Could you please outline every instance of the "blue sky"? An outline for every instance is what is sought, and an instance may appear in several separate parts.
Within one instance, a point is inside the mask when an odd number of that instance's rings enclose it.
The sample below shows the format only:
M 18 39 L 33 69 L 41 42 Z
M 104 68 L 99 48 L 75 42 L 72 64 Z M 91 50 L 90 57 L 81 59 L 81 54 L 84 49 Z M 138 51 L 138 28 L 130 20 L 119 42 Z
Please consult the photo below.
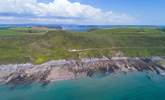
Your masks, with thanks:
M 123 12 L 131 15 L 137 17 L 137 21 L 138 19 L 139 23 L 134 23 L 136 24 L 152 24 L 165 25 L 165 0 L 70 0 L 73 1 L 80 1 L 78 2 L 89 4 L 94 6 L 97 7 L 101 8 L 105 10 L 110 10 L 118 12 Z
M 0 23 L 34 23 L 55 24 L 100 24 L 125 25 L 131 24 L 138 25 L 164 25 L 165 23 L 165 0 L 1 0 L 0 3 Z

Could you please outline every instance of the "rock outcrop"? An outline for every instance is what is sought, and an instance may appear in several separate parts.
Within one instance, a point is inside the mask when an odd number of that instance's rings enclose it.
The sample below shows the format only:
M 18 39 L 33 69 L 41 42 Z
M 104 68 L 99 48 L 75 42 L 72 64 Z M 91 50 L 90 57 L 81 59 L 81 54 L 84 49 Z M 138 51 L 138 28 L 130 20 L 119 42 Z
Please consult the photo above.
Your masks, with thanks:
M 142 58 L 137 57 L 133 58 L 125 57 L 114 57 L 110 58 L 105 57 L 101 58 L 86 58 L 79 60 L 60 60 L 47 62 L 43 64 L 39 65 L 34 65 L 29 63 L 27 64 L 19 64 L 11 65 L 13 64 L 7 65 L 0 65 L 0 83 L 16 85 L 19 84 L 30 84 L 34 82 L 38 82 L 44 85 L 52 81 L 67 80 L 79 78 L 84 77 L 91 77 L 96 73 L 100 73 L 108 75 L 108 74 L 120 72 L 138 71 L 150 71 L 161 75 L 165 75 L 165 66 L 164 61 L 165 63 L 165 58 L 163 57 L 152 57 L 148 58 L 140 57 Z

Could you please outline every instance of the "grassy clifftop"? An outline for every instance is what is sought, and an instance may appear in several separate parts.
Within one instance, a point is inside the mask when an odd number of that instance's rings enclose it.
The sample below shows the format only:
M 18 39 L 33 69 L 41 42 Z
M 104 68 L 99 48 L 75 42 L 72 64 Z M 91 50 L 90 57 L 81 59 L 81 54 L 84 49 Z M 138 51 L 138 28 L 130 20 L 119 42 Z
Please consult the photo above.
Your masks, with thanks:
M 88 32 L 69 32 L 60 30 L 44 29 L 22 28 L 15 28 L 11 29 L 0 29 L 0 63 L 4 64 L 7 63 L 18 63 L 31 62 L 37 64 L 39 64 L 49 60 L 56 59 L 76 59 L 86 57 L 95 57 L 110 56 L 114 56 L 118 54 L 125 56 L 165 56 L 165 31 L 160 29 L 142 28 L 122 28 L 98 30 L 92 30 Z

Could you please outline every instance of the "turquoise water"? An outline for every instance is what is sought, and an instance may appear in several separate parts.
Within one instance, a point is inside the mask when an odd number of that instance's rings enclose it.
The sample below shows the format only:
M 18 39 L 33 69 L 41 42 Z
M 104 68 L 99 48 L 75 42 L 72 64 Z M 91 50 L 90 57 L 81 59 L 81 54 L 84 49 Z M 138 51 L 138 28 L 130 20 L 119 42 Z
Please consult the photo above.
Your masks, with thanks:
M 78 80 L 64 81 L 52 83 L 48 85 L 43 87 L 38 84 L 34 84 L 30 86 L 19 87 L 12 89 L 7 86 L 0 86 L 0 100 L 165 100 L 165 94 L 164 96 L 165 90 L 165 77 L 163 77 L 153 74 L 149 74 L 151 76 L 150 78 L 145 75 L 149 75 L 145 73 L 141 73 L 137 72 L 136 73 L 120 74 L 113 74 L 109 76 L 105 77 L 93 78 L 94 79 L 89 78 Z

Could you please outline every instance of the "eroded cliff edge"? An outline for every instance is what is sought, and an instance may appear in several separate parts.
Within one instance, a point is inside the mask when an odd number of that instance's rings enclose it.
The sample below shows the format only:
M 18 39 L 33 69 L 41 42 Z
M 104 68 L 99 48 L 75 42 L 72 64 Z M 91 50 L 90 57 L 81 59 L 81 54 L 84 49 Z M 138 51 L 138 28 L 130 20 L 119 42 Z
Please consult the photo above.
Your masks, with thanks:
M 112 73 L 122 72 L 137 71 L 150 71 L 161 75 L 165 75 L 165 57 L 133 57 L 135 58 L 127 57 L 112 57 L 110 58 L 104 57 L 100 58 L 87 58 L 76 60 L 62 60 L 50 61 L 40 65 L 34 65 L 29 63 L 25 64 L 18 64 L 0 65 L 0 83 L 7 84 L 17 85 L 18 84 L 29 84 L 34 82 L 38 82 L 44 84 L 46 84 L 52 81 L 67 80 L 75 79 L 85 77 L 91 77 L 96 73 L 100 73 L 108 75 Z

